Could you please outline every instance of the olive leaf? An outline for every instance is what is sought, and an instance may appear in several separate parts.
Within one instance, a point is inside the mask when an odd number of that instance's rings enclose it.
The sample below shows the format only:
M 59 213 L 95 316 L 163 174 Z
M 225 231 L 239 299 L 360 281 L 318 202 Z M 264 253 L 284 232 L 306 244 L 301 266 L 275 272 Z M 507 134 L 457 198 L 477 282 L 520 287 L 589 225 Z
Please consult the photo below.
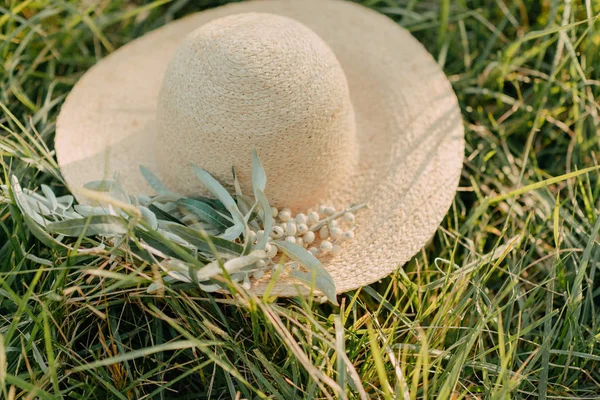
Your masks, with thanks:
M 249 212 L 252 207 L 251 205 L 251 201 L 248 197 L 243 194 L 237 175 L 234 168 L 232 166 L 232 172 L 236 197 L 235 199 L 242 214 L 248 216 Z
M 21 211 L 24 222 L 35 237 L 50 248 L 57 250 L 64 246 L 57 240 L 48 234 L 43 228 L 48 221 L 47 221 L 31 209 L 29 204 L 28 199 L 20 185 L 17 178 L 13 175 L 11 178 L 11 187 L 17 208 Z
M 48 221 L 47 221 L 41 216 L 31 208 L 29 197 L 25 194 L 19 183 L 17 178 L 13 175 L 11 178 L 11 185 L 17 207 L 18 207 L 23 215 L 25 215 L 34 222 L 40 225 L 45 226 Z
M 244 247 L 238 244 L 219 237 L 211 237 L 206 235 L 202 235 L 199 231 L 182 225 L 171 224 L 166 227 L 168 230 L 195 247 L 199 250 L 205 253 L 212 253 L 209 241 L 213 245 L 220 254 L 238 256 L 243 253 Z
M 148 208 L 143 206 L 139 206 L 138 209 L 141 211 L 144 221 L 154 230 L 158 229 L 158 221 L 156 215 Z
M 126 204 L 131 204 L 130 198 L 120 183 L 117 175 L 114 180 L 100 180 L 89 182 L 84 185 L 84 188 L 98 192 L 106 194 L 110 197 Z
M 321 262 L 308 251 L 302 247 L 286 241 L 274 241 L 273 243 L 285 253 L 290 258 L 307 268 L 309 272 L 305 272 L 297 270 L 291 272 L 292 276 L 300 280 L 309 285 L 309 287 L 314 287 L 322 292 L 334 305 L 338 305 L 336 297 L 336 289 L 333 279 L 327 270 L 322 266 Z
M 150 204 L 149 206 L 148 204 L 148 209 L 154 213 L 160 221 L 167 221 L 175 223 L 181 225 L 185 225 L 181 221 L 173 216 L 167 212 L 163 210 L 154 204 Z
M 221 269 L 220 261 L 215 261 L 208 264 L 199 270 L 196 277 L 198 281 L 204 281 L 222 273 L 224 268 L 227 273 L 231 274 L 236 272 L 247 266 L 254 264 L 258 261 L 267 257 L 267 256 L 264 250 L 255 250 L 248 255 L 235 258 L 227 261 L 223 263 L 223 267 Z
M 220 231 L 226 231 L 233 223 L 209 205 L 203 202 L 189 198 L 183 198 L 177 201 L 177 203 L 192 213 L 201 220 L 208 223 Z
M 89 182 L 84 185 L 84 188 L 100 192 L 110 192 L 112 188 L 116 183 L 115 181 L 111 180 L 96 180 L 98 181 L 93 181 Z
M 255 193 L 258 203 L 263 213 L 263 227 L 264 233 L 260 239 L 256 244 L 254 248 L 257 249 L 264 249 L 267 243 L 269 238 L 269 234 L 274 226 L 274 220 L 268 200 L 266 196 L 261 189 L 257 189 Z
M 42 183 L 41 188 L 41 189 L 44 194 L 49 201 L 51 205 L 51 211 L 54 212 L 58 207 L 58 202 L 56 197 L 52 189 L 48 186 Z
M 111 212 L 107 208 L 99 206 L 79 205 L 79 204 L 74 206 L 74 210 L 83 217 L 86 217 L 94 215 L 111 215 Z
M 64 210 L 68 209 L 73 206 L 74 198 L 72 195 L 65 195 L 57 198 L 58 206 L 59 208 L 63 208 Z
M 61 221 L 47 224 L 47 229 L 49 232 L 59 234 L 70 237 L 90 236 L 103 235 L 101 236 L 123 235 L 128 232 L 127 222 L 121 217 L 110 215 L 93 215 L 88 217 Z
M 255 149 L 252 149 L 252 183 L 255 196 L 257 198 L 257 191 L 261 191 L 264 192 L 266 187 L 267 179 L 266 174 L 263 167 L 261 162 Z
M 219 236 L 227 240 L 236 240 L 242 233 L 246 231 L 246 222 L 235 201 L 225 188 L 213 177 L 206 171 L 192 164 L 192 169 L 196 176 L 201 182 L 226 208 L 233 218 L 234 225 L 230 227 L 222 234 Z
M 185 283 L 192 283 L 190 279 L 185 274 L 179 273 L 177 278 L 173 276 L 167 276 L 162 279 L 165 285 L 173 283 L 184 283 L 183 286 L 185 286 Z M 198 287 L 205 292 L 214 292 L 218 290 L 224 288 L 220 285 L 216 284 L 206 284 L 198 283 Z M 153 282 L 147 289 L 147 294 L 152 294 L 158 291 L 161 285 L 157 282 Z
M 170 194 L 171 192 L 161 181 L 158 177 L 151 172 L 148 168 L 144 166 L 140 166 L 139 168 L 142 175 L 148 184 L 155 190 L 157 194 L 161 195 L 162 194 Z
M 32 193 L 29 195 L 24 194 L 29 204 L 32 209 L 32 211 L 37 212 L 43 216 L 48 216 L 53 214 L 53 212 L 50 208 L 52 207 L 46 199 L 41 200 L 36 193 Z

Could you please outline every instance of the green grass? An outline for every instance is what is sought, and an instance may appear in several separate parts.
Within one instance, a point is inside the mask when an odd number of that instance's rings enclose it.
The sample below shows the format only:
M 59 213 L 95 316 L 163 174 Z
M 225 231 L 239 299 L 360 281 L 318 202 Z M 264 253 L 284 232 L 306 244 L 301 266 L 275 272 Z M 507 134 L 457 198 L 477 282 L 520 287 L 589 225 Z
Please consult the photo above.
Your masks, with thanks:
M 452 207 L 431 243 L 405 266 L 381 282 L 341 296 L 339 309 L 300 299 L 270 301 L 241 294 L 235 299 L 193 291 L 167 291 L 158 295 L 145 294 L 157 271 L 151 266 L 108 254 L 61 256 L 36 239 L 9 198 L 0 203 L 0 398 L 14 399 L 346 398 L 600 398 L 600 247 L 598 242 L 600 189 L 598 169 L 600 113 L 600 37 L 597 1 L 459 0 L 363 0 L 364 4 L 388 15 L 410 30 L 442 64 L 459 98 L 466 127 L 467 149 L 460 189 Z M 56 116 L 64 97 L 80 76 L 100 58 L 137 36 L 190 12 L 217 5 L 220 1 L 129 1 L 3 0 L 0 4 L 0 147 L 3 185 L 13 173 L 31 190 L 47 183 L 59 193 L 66 193 L 51 149 Z

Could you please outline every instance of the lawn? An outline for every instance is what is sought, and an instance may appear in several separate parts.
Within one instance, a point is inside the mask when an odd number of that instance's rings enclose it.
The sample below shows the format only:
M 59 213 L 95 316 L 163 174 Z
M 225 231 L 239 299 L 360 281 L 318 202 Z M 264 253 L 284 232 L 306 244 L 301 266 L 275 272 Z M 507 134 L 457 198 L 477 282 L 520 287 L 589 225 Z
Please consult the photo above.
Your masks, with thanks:
M 68 194 L 57 167 L 53 147 L 56 116 L 72 85 L 99 59 L 142 34 L 189 13 L 225 3 L 205 0 L 3 0 L 0 6 L 0 150 L 2 166 L 0 208 L 0 399 L 28 399 L 365 398 L 502 399 L 509 398 L 600 399 L 600 223 L 599 144 L 600 116 L 600 3 L 594 0 L 362 0 L 365 5 L 391 17 L 415 35 L 442 65 L 458 96 L 464 120 L 467 144 L 461 183 L 453 205 L 431 242 L 413 260 L 382 281 L 338 297 L 339 307 L 306 299 L 266 299 L 241 293 L 236 297 L 206 294 L 196 289 L 171 289 L 147 294 L 157 270 L 118 252 L 61 254 L 35 238 L 15 204 L 9 176 L 16 175 L 22 186 L 37 191 L 45 183 L 60 195 Z

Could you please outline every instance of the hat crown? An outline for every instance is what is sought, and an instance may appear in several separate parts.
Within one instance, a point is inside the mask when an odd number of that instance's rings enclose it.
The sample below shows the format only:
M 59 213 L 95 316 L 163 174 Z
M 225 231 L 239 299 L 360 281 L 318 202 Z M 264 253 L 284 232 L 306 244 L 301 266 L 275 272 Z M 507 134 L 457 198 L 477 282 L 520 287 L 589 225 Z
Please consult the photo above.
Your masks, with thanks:
M 159 160 L 161 171 L 167 182 L 177 180 L 177 187 L 190 187 L 190 194 L 199 193 L 189 167 L 190 162 L 197 165 L 227 184 L 232 182 L 231 166 L 235 167 L 243 188 L 249 190 L 251 183 L 250 151 L 254 148 L 259 152 L 268 177 L 267 194 L 275 205 L 299 208 L 313 205 L 345 182 L 357 162 L 354 115 L 345 74 L 331 49 L 309 28 L 289 18 L 267 14 L 249 13 L 221 18 L 200 27 L 187 37 L 169 64 L 159 96 L 157 117 L 160 130 Z

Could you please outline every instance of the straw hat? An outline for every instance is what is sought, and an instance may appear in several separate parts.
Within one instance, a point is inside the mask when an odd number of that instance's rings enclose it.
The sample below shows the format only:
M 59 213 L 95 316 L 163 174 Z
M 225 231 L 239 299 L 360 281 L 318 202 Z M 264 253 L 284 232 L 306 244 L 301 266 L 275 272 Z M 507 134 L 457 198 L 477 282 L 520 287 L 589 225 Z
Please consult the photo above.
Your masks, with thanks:
M 65 102 L 57 121 L 56 152 L 65 180 L 73 191 L 90 181 L 110 177 L 119 171 L 124 187 L 134 195 L 151 191 L 138 171 L 141 164 L 151 168 L 171 189 L 187 194 L 204 194 L 191 172 L 190 162 L 204 168 L 225 184 L 232 184 L 231 169 L 234 165 L 245 191 L 250 191 L 251 149 L 257 149 L 268 175 L 267 195 L 272 204 L 299 212 L 324 203 L 339 208 L 366 202 L 370 208 L 358 213 L 356 238 L 338 255 L 321 259 L 335 281 L 339 293 L 378 281 L 409 260 L 431 238 L 450 206 L 459 181 L 464 149 L 464 133 L 458 102 L 446 77 L 431 55 L 405 30 L 386 17 L 354 3 L 330 0 L 266 0 L 232 4 L 182 18 L 135 40 L 99 62 L 79 80 Z M 283 276 L 274 292 L 283 295 L 297 295 L 296 281 Z M 263 292 L 268 276 L 255 283 L 252 290 Z

